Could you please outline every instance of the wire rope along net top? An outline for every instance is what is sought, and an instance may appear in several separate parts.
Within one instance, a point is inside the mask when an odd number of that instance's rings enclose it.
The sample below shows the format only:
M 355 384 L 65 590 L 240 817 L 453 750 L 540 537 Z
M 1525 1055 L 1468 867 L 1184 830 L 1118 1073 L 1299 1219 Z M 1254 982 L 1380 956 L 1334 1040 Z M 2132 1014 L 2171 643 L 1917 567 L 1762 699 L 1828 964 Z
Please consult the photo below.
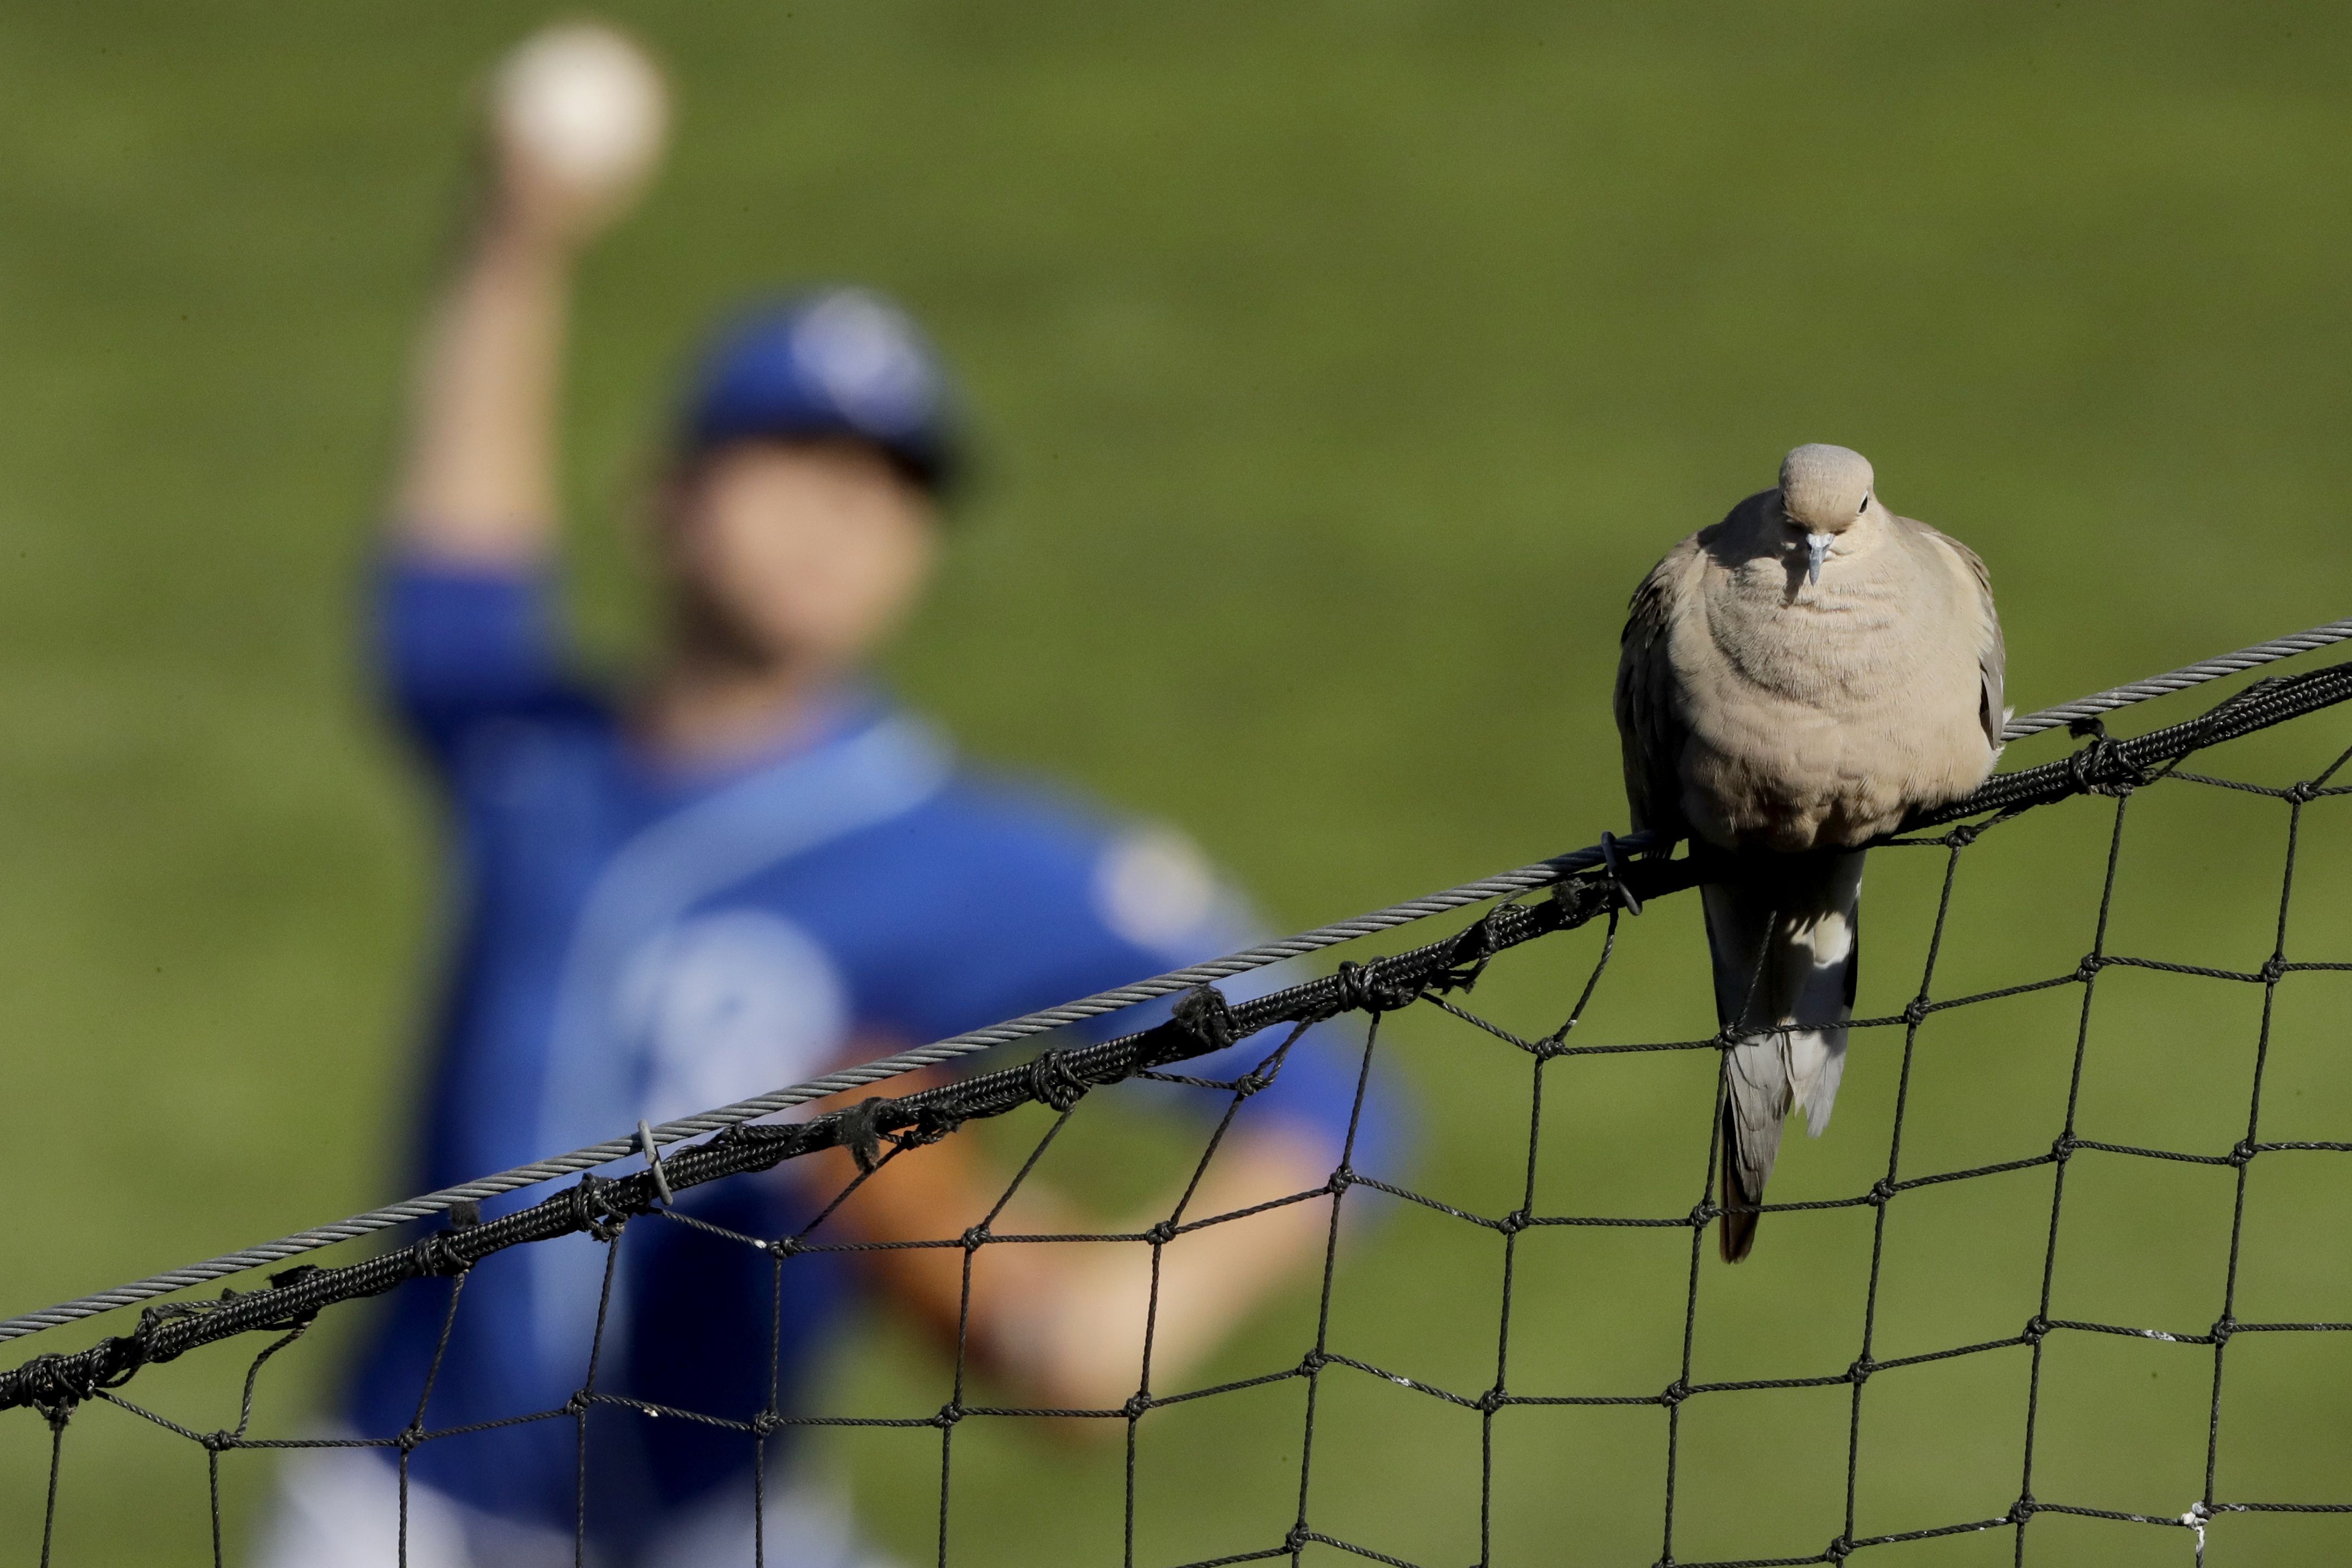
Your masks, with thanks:
M 2270 1351 L 2352 1329 L 2352 1304 L 2274 1314 L 2241 1309 L 2242 1273 L 2263 1263 L 2267 1180 L 2352 1147 L 2352 1121 L 2265 1129 L 2262 1094 L 2280 1016 L 2352 963 L 2352 922 L 2297 914 L 2296 863 L 2338 841 L 2343 737 L 2312 716 L 2352 695 L 2352 664 L 2258 685 L 2185 721 L 1993 779 L 1976 797 L 1907 826 L 1911 855 L 1885 858 L 1872 880 L 1915 918 L 1871 952 L 1875 987 L 1908 965 L 1898 1004 L 1854 1020 L 1856 1058 L 1884 1092 L 1850 1106 L 1822 1149 L 1839 1152 L 1766 1236 L 1818 1276 L 1771 1296 L 1763 1262 L 1729 1275 L 1702 1262 L 1712 1204 L 1717 1037 L 1622 1038 L 1594 1029 L 1688 973 L 1687 931 L 1626 914 L 1689 883 L 1687 862 L 1628 857 L 1608 844 L 1349 923 L 1357 935 L 1538 889 L 1444 936 L 1245 1002 L 1199 987 L 1156 1026 L 780 1126 L 722 1113 L 600 1146 L 531 1181 L 635 1153 L 638 1169 L 341 1268 L 297 1270 L 263 1289 L 148 1310 L 135 1331 L 0 1373 L 0 1401 L 48 1417 L 47 1533 L 69 1525 L 76 1413 L 102 1405 L 192 1440 L 205 1454 L 215 1519 L 248 1449 L 334 1444 L 381 1456 L 402 1479 L 396 1530 L 409 1530 L 411 1462 L 497 1427 L 563 1426 L 581 1453 L 573 1528 L 583 1542 L 595 1528 L 592 1455 L 644 1444 L 646 1427 L 691 1425 L 757 1479 L 822 1430 L 921 1441 L 938 1475 L 923 1551 L 943 1562 L 1019 1556 L 957 1505 L 955 1455 L 1023 1423 L 1095 1422 L 1126 1431 L 1125 1461 L 1106 1475 L 1103 1546 L 1132 1563 L 1234 1561 L 1337 1551 L 1395 1562 L 1486 1562 L 1569 1518 L 1591 1544 L 1664 1562 L 1835 1562 L 1866 1548 L 1979 1531 L 2060 1545 L 2076 1526 L 2176 1530 L 2185 1551 L 2239 1519 L 2328 1521 L 2352 1508 L 2352 1489 L 2266 1490 L 2237 1458 L 2294 1375 Z M 1360 1104 L 1324 1180 L 1227 1213 L 1178 1205 L 1129 1229 L 1006 1233 L 994 1211 L 952 1235 L 852 1239 L 837 1219 L 926 1145 L 997 1127 L 1016 1139 L 1014 1191 L 1131 1093 L 1187 1096 L 1214 1108 L 1188 1156 L 1189 1195 L 1297 1052 L 1348 1050 L 1366 1082 L 1381 1063 L 1475 1089 L 1480 1159 L 1419 1174 L 1358 1157 Z M 406 1426 L 323 1439 L 254 1426 L 265 1363 L 334 1303 L 395 1291 L 439 1291 L 442 1347 L 464 1329 L 468 1278 L 532 1243 L 602 1249 L 588 1348 L 562 1399 L 449 1426 L 436 1418 L 429 1359 Z M 953 1352 L 934 1400 L 889 1409 L 822 1408 L 780 1376 L 772 1333 L 807 1276 L 876 1249 L 930 1252 L 959 1275 Z M 1082 1405 L 1014 1403 L 992 1385 L 971 1321 L 1005 1249 L 1062 1245 L 1146 1259 L 1131 1377 L 1118 1398 Z M 748 1261 L 772 1329 L 730 1409 L 669 1407 L 604 1355 L 615 1288 L 678 1250 L 673 1234 Z M 1279 1350 L 1253 1334 L 1193 1385 L 1155 1381 L 1151 1342 L 1181 1310 L 1166 1264 L 1202 1239 L 1313 1206 L 1323 1255 Z M 2162 820 L 2174 795 L 2258 805 L 2277 822 L 2198 849 L 2265 868 L 2276 909 L 2252 963 L 2193 950 L 2133 951 L 2111 940 L 2135 918 L 2137 867 L 2190 858 Z M 2233 1136 L 2194 1145 L 2096 1121 L 2109 1075 L 2156 1047 L 2109 1039 L 2103 1020 L 2149 1016 L 2118 974 L 2254 998 L 2260 1011 L 2228 1053 L 2201 1039 L 2153 1065 L 2200 1071 L 2183 1096 L 2236 1109 Z M 2187 1225 L 2160 1203 L 2115 1200 L 2116 1171 L 2152 1187 L 2182 1173 L 2220 1184 L 2210 1310 L 2156 1321 L 2084 1305 L 2082 1249 L 2119 1224 Z M 2101 1376 L 2079 1345 L 2174 1355 L 2150 1380 L 2199 1387 L 2176 1495 L 2153 1500 L 2072 1457 Z M 1985 1247 L 1938 1207 L 1969 1192 L 2003 1193 L 2032 1247 L 1998 1332 L 1919 1308 L 1920 1278 L 1951 1306 Z M 694 1211 L 692 1195 L 772 1167 L 814 1172 L 826 1151 L 847 1151 L 833 1191 L 790 1233 L 732 1232 Z M 1938 1383 L 1981 1366 L 2016 1385 L 1996 1399 L 1975 1388 L 1940 1410 L 1945 1435 L 1977 1420 L 1988 1468 L 1937 1512 L 1902 1427 Z M 129 1384 L 198 1346 L 257 1330 L 272 1334 L 224 1418 L 174 1414 Z M 1153 1484 L 1153 1446 L 1192 1427 L 1215 1436 L 1200 1452 L 1258 1454 L 1246 1506 L 1199 1521 Z M 2019 1010 L 2064 1005 L 2068 1026 L 1986 1074 L 1969 1115 L 1947 1040 L 2011 1034 Z M 1970 911 L 1976 868 L 2036 832 L 2063 840 L 1982 874 L 2038 895 L 2032 931 Z M 2193 772 L 2189 763 L 2282 725 L 2260 744 L 2310 754 L 2282 781 Z M 1979 975 L 1969 944 L 2032 954 L 2069 899 L 2083 907 L 2063 963 Z M 757 1102 L 777 1110 L 961 1053 L 948 1043 Z M 1387 1276 L 1484 1282 L 1457 1301 L 1402 1296 Z M 1255 1037 L 1261 1054 L 1227 1077 L 1180 1069 Z M 1635 1138 L 1609 1135 L 1612 1097 L 1654 1104 Z M 1778 1341 L 1758 1321 L 1794 1300 L 1812 1326 Z M 1195 972 L 1110 994 L 1129 1003 L 1218 977 Z M 1539 959 L 1549 937 L 1591 926 L 1571 963 Z M 767 1533 L 756 1483 L 743 1510 L 756 1547 Z M 1370 1020 L 1359 1036 L 1309 1026 L 1344 1015 Z M 1609 1302 L 1647 1304 L 1639 1325 L 1609 1320 Z M 1339 926 L 1259 953 L 1313 951 Z
M 1156 977 L 886 1058 L 652 1129 L 656 1142 L 666 1145 L 1128 1007 L 1461 908 L 1542 888 L 1604 864 L 1603 847 L 1595 845 Z M 239 1273 L 625 1157 L 639 1146 L 634 1137 L 623 1136 L 42 1310 L 0 1321 L 0 1342 Z M 2352 618 L 2296 633 L 2015 719 L 2005 725 L 2004 740 L 2014 741 L 2352 638 Z M 1628 853 L 1655 847 L 1635 834 L 1619 841 Z

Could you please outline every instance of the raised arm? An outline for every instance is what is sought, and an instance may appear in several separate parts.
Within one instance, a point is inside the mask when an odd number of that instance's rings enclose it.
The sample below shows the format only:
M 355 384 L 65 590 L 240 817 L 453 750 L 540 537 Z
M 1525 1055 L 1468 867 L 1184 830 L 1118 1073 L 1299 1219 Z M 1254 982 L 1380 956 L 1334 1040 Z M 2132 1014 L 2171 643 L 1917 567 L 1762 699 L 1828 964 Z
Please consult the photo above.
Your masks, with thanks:
M 434 310 L 422 347 L 411 396 L 409 433 L 388 524 L 406 553 L 436 562 L 488 567 L 526 565 L 552 552 L 555 529 L 555 423 L 572 265 L 587 242 L 626 210 L 651 171 L 662 140 L 663 98 L 659 76 L 635 46 L 606 28 L 575 24 L 541 32 L 517 49 L 498 73 L 488 131 L 488 181 L 455 277 Z

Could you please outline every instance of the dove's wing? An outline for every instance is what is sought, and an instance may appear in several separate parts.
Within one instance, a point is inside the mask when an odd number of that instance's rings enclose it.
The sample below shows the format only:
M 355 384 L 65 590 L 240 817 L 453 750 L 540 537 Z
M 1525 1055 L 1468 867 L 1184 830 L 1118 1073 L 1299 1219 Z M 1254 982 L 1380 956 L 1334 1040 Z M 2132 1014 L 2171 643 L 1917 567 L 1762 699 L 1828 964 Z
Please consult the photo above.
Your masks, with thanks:
M 1689 830 L 1681 804 L 1680 765 L 1686 732 L 1681 715 L 1669 645 L 1672 627 L 1690 584 L 1701 542 L 1696 534 L 1680 544 L 1653 569 L 1634 594 L 1622 637 L 1614 699 L 1632 827 L 1674 837 L 1685 837 Z
M 1996 754 L 2002 747 L 2002 731 L 2010 712 L 2005 705 L 2005 645 L 1990 587 L 1989 572 L 1980 557 L 1962 542 L 1925 524 L 1917 524 L 1928 536 L 1958 557 L 1976 590 L 1980 618 L 1976 655 L 1980 679 L 1979 722 Z

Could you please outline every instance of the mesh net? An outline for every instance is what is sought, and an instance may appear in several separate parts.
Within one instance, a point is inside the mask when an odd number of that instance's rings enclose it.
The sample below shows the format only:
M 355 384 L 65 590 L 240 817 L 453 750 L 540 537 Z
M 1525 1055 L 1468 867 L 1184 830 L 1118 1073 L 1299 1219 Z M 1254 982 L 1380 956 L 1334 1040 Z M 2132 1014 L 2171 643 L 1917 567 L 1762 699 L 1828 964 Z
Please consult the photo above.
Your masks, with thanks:
M 1602 850 L 1444 936 L 1245 1003 L 1201 988 L 1150 1029 L 780 1123 L 750 1124 L 342 1268 L 281 1272 L 268 1288 L 147 1307 L 137 1331 L 0 1373 L 0 1405 L 24 1407 L 9 1483 L 40 1529 L 39 1562 L 69 1561 L 78 1511 L 114 1506 L 75 1482 L 78 1449 L 103 1466 L 123 1420 L 185 1445 L 203 1475 L 183 1521 L 155 1499 L 148 1559 L 240 1557 L 224 1494 L 260 1495 L 269 1450 L 372 1450 L 397 1479 L 396 1514 L 353 1529 L 353 1562 L 433 1561 L 412 1530 L 408 1474 L 417 1452 L 488 1426 L 550 1424 L 571 1433 L 580 1477 L 571 1551 L 595 1562 L 596 1453 L 684 1422 L 751 1478 L 708 1561 L 850 1563 L 867 1548 L 826 1536 L 780 1460 L 822 1442 L 859 1474 L 868 1528 L 900 1560 L 1193 1564 L 1352 1557 L 1393 1563 L 1541 1561 L 1709 1563 L 2206 1561 L 2340 1561 L 2351 1510 L 2352 1313 L 2341 1251 L 2352 1121 L 2341 1055 L 2352 992 L 2352 849 L 2341 719 L 2283 723 L 2352 696 L 2350 665 L 2253 688 L 2190 721 L 2011 775 L 1883 846 L 1870 869 L 1871 938 L 1845 1093 L 1829 1136 L 1783 1157 L 1752 1261 L 1728 1268 L 1712 1248 L 1724 1045 L 1709 1013 L 1687 862 Z M 404 1429 L 323 1438 L 265 1415 L 289 1351 L 361 1296 L 436 1291 L 446 1348 L 475 1272 L 558 1237 L 604 1251 L 595 1337 L 569 1402 L 452 1429 L 435 1423 L 436 1352 Z M 1360 1164 L 1354 1140 L 1321 1183 L 1218 1213 L 1199 1201 L 1261 1091 L 1306 1051 L 1347 1052 L 1360 1087 L 1383 1072 L 1469 1114 L 1476 1131 L 1401 1171 Z M 971 1327 L 1008 1252 L 1046 1247 L 1137 1259 L 1131 1372 L 1114 1402 L 1046 1406 L 1005 1403 L 982 1367 Z M 616 1384 L 607 1316 L 633 1257 L 688 1245 L 737 1257 L 766 1341 L 745 1348 L 739 1409 L 680 1409 Z M 878 1253 L 923 1254 L 952 1283 L 952 1355 L 890 1357 L 862 1377 L 795 1387 L 778 1338 L 806 1271 Z M 1194 1382 L 1157 1369 L 1188 1247 L 1312 1214 L 1319 1260 Z M 950 1140 L 979 1140 L 1017 1173 L 993 1205 L 948 1233 L 844 1237 L 839 1223 Z M 716 1224 L 679 1194 L 796 1161 L 837 1181 L 810 1221 L 780 1237 Z M 1176 1204 L 1120 1229 L 1021 1229 L 1024 1192 L 1042 1183 L 1148 1190 L 1175 1176 Z M 234 1392 L 209 1384 L 181 1404 L 158 1366 L 200 1345 L 267 1332 Z M 1181 1070 L 1241 1037 L 1265 1046 L 1237 1078 Z M 1206 1135 L 1181 1149 L 1154 1096 L 1200 1101 Z M 1679 1038 L 1623 1034 L 1620 1020 L 1691 1017 Z M 1111 1445 L 1071 1443 L 1076 1426 L 1108 1428 Z

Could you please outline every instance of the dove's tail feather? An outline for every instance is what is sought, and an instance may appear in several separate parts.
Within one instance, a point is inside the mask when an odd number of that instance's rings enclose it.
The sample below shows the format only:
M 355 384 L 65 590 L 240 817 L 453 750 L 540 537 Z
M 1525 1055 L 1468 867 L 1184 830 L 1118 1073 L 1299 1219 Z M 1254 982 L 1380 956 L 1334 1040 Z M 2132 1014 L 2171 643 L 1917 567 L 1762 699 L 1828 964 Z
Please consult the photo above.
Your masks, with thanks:
M 1858 967 L 1857 919 L 1864 854 L 1846 852 L 1729 857 L 1723 876 L 1702 888 L 1720 1024 L 1732 1027 L 1739 1041 L 1727 1053 L 1720 1122 L 1723 1206 L 1720 1243 L 1724 1258 L 1736 1262 L 1752 1247 L 1759 1205 L 1777 1157 L 1783 1121 L 1790 1109 L 1802 1108 L 1814 1136 L 1827 1127 L 1842 1076 Z
M 1724 1261 L 1735 1263 L 1746 1258 L 1752 1247 L 1759 1216 L 1756 1207 L 1760 1201 L 1760 1193 L 1750 1193 L 1745 1185 L 1731 1109 L 1727 1103 L 1721 1115 L 1720 1187 L 1719 1251 Z

